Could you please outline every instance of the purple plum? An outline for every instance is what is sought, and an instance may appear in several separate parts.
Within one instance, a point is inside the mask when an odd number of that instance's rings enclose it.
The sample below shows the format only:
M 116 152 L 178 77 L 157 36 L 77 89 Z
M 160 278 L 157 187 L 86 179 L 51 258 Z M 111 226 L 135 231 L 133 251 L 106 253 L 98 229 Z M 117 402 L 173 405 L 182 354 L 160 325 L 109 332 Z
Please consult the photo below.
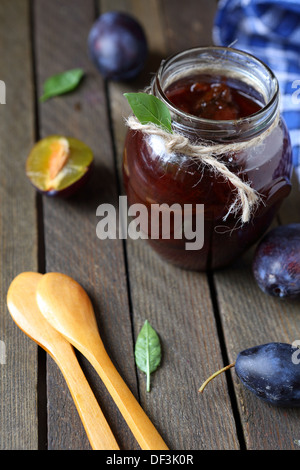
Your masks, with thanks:
M 92 60 L 104 78 L 116 81 L 127 80 L 133 79 L 140 73 L 144 66 L 148 53 L 148 47 L 145 33 L 139 22 L 131 16 L 125 13 L 115 11 L 111 11 L 102 14 L 91 28 L 88 39 L 88 49 Z
M 300 407 L 300 350 L 297 345 L 277 342 L 273 342 L 252 347 L 242 351 L 238 354 L 235 362 L 230 364 L 219 370 L 209 377 L 202 385 L 199 390 L 202 393 L 209 382 L 222 373 L 231 368 L 235 367 L 235 371 L 242 384 L 260 399 L 273 405 L 285 407 Z
M 255 252 L 253 262 L 253 270 L 254 276 L 258 284 L 262 291 L 270 295 L 282 298 L 300 298 L 300 223 L 295 223 L 276 227 L 268 232 L 258 245 Z
M 267 344 L 256 346 L 243 351 L 238 354 L 235 365 L 235 370 L 237 375 L 245 387 L 247 388 L 259 398 L 273 405 L 291 407 L 296 407 L 300 406 L 300 366 L 298 357 L 300 351 L 292 345 L 284 343 L 267 343 Z

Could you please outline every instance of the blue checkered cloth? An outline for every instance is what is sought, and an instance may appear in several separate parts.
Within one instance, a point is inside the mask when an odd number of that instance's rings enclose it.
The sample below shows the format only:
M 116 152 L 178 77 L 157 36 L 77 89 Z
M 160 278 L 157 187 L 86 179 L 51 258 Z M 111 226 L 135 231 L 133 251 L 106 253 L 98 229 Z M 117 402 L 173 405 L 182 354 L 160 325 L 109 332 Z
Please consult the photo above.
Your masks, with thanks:
M 213 40 L 216 45 L 233 47 L 250 53 L 265 62 L 273 71 L 277 77 L 281 94 L 281 111 L 289 130 L 293 149 L 293 164 L 300 183 L 300 0 L 220 0 L 213 28 Z

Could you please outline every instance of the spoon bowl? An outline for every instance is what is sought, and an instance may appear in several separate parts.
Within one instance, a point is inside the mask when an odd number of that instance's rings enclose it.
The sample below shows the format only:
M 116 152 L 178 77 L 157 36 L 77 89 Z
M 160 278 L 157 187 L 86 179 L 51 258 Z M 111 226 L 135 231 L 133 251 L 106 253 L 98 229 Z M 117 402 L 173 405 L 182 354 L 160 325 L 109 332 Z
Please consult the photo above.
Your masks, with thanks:
M 7 293 L 7 303 L 8 309 L 13 319 L 20 329 L 32 339 L 48 353 L 55 361 L 59 367 L 66 381 L 93 450 L 119 450 L 119 447 L 88 383 L 77 360 L 74 350 L 71 344 L 49 324 L 39 310 L 36 300 L 36 292 L 38 284 L 43 277 L 42 274 L 32 272 L 20 273 L 12 282 Z
M 100 336 L 92 304 L 86 291 L 73 278 L 61 273 L 47 273 L 41 279 L 37 287 L 37 302 L 40 310 L 48 322 L 89 360 L 104 383 L 140 446 L 142 450 L 164 450 L 168 449 L 162 438 L 133 395 L 113 364 L 106 351 Z

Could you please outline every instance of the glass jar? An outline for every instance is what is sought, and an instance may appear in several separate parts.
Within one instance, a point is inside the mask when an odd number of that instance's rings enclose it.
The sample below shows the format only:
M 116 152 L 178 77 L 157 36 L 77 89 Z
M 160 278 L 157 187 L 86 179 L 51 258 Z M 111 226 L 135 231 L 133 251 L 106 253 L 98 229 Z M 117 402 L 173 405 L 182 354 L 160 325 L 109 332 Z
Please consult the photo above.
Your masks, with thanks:
M 281 117 L 274 128 L 274 122 L 279 112 L 279 93 L 277 79 L 269 68 L 257 58 L 235 49 L 219 47 L 192 48 L 173 56 L 162 63 L 152 83 L 151 93 L 167 105 L 171 114 L 173 131 L 188 137 L 192 143 L 207 142 L 211 144 L 227 144 L 249 141 L 264 133 L 273 123 L 273 129 L 258 145 L 251 145 L 245 150 L 221 154 L 220 158 L 230 170 L 260 194 L 260 202 L 248 223 L 241 223 L 239 214 L 232 213 L 225 217 L 236 196 L 236 188 L 221 175 L 200 163 L 196 159 L 180 153 L 167 152 L 162 137 L 129 129 L 124 146 L 123 177 L 129 205 L 139 203 L 148 209 L 148 220 L 141 227 L 153 248 L 166 260 L 183 268 L 203 271 L 227 266 L 240 256 L 263 235 L 270 225 L 284 198 L 288 196 L 291 188 L 292 152 L 288 131 Z M 166 96 L 166 90 L 179 79 L 183 81 L 200 74 L 211 77 L 224 77 L 228 82 L 233 81 L 240 91 L 260 103 L 260 109 L 253 114 L 238 119 L 224 120 L 207 119 L 190 114 L 175 106 Z M 176 204 L 183 208 L 187 204 L 203 208 L 204 242 L 202 248 L 188 250 L 185 235 L 178 239 L 171 230 L 170 237 L 151 237 L 151 226 L 149 216 L 152 204 L 158 207 L 164 204 L 170 206 Z M 197 221 L 195 213 L 193 223 Z

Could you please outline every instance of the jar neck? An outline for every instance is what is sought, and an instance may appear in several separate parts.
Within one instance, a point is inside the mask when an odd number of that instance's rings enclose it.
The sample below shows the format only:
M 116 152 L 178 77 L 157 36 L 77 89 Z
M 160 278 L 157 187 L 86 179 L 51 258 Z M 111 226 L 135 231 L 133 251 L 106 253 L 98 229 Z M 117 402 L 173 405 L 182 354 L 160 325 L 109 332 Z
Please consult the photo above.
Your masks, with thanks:
M 235 49 L 214 46 L 195 48 L 177 54 L 162 62 L 160 67 L 152 83 L 152 93 L 166 104 L 171 112 L 173 131 L 187 134 L 191 138 L 209 140 L 213 142 L 226 142 L 248 140 L 258 135 L 269 127 L 274 121 L 279 110 L 279 91 L 278 82 L 272 71 L 262 62 L 251 55 Z M 174 106 L 165 94 L 166 89 L 177 80 L 201 74 L 216 76 L 224 76 L 228 79 L 239 83 L 244 91 L 251 91 L 250 95 L 261 104 L 261 109 L 252 115 L 234 120 L 214 120 L 206 119 L 189 114 Z

